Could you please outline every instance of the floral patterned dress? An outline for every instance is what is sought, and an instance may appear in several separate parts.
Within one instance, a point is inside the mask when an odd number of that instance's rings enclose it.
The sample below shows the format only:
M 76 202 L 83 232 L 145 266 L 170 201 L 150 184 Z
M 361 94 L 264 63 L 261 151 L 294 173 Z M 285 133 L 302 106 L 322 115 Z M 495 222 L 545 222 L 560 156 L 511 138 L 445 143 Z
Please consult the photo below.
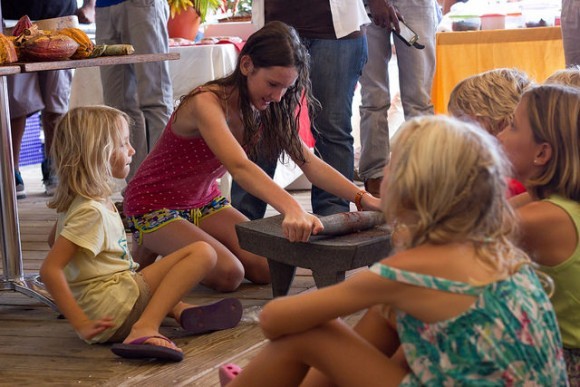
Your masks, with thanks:
M 533 270 L 526 265 L 508 279 L 481 286 L 474 286 L 466 283 L 400 270 L 378 263 L 371 266 L 371 271 L 391 280 L 427 288 L 453 293 L 471 295 L 478 298 L 467 311 L 451 319 L 431 324 L 423 322 L 404 312 L 397 310 L 397 330 L 411 373 L 402 381 L 401 386 L 427 385 L 432 386 L 466 385 L 473 386 L 508 386 L 512 385 L 553 386 L 568 386 L 560 334 L 552 306 Z

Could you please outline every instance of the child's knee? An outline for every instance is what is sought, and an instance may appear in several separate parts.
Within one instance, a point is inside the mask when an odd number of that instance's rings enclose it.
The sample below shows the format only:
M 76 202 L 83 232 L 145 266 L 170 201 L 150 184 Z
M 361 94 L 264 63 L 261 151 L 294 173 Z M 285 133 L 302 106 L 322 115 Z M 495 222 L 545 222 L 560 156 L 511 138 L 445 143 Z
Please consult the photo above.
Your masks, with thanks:
M 266 285 L 271 283 L 271 277 L 269 267 L 266 261 L 264 264 L 260 263 L 251 267 L 246 267 L 246 278 L 255 284 Z
M 232 292 L 236 290 L 240 285 L 244 278 L 244 269 L 233 265 L 229 265 L 225 266 L 216 267 L 213 274 L 211 283 L 207 284 L 218 291 L 223 292 Z
M 132 248 L 131 255 L 135 262 L 139 263 L 141 269 L 145 268 L 156 261 L 158 254 L 141 245 L 134 244 Z
M 208 271 L 213 270 L 217 264 L 217 254 L 215 250 L 211 245 L 207 243 L 202 241 L 198 241 L 191 244 L 186 247 L 187 252 L 186 257 L 192 261 L 192 263 L 199 267 L 200 265 L 204 265 Z

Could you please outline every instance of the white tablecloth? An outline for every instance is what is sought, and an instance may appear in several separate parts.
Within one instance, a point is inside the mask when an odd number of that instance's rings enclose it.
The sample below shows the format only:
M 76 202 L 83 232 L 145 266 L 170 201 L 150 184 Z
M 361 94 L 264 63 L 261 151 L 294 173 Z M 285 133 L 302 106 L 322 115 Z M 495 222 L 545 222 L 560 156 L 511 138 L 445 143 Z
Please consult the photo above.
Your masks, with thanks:
M 216 45 L 205 45 L 174 47 L 170 48 L 171 53 L 180 53 L 180 60 L 168 61 L 173 85 L 173 92 L 174 100 L 187 93 L 197 86 L 211 80 L 227 75 L 235 69 L 237 58 L 236 48 L 231 44 L 220 44 Z M 73 78 L 70 101 L 70 107 L 103 104 L 102 87 L 98 67 L 77 68 Z

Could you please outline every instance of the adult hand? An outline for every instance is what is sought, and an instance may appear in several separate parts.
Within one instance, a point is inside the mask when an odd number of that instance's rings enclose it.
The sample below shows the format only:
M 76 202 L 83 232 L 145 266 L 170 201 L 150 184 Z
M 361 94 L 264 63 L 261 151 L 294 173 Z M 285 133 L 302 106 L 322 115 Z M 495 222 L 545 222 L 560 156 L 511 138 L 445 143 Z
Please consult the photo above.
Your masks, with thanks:
M 303 211 L 301 213 L 295 214 L 286 214 L 282 223 L 282 229 L 285 237 L 291 242 L 307 242 L 311 234 L 316 234 L 324 228 L 319 218 Z
M 77 12 L 77 16 L 79 20 L 79 23 L 84 24 L 90 24 L 94 22 L 95 20 L 95 8 L 92 6 L 88 5 L 84 5 L 84 6 L 78 9 Z
M 89 340 L 98 334 L 102 332 L 115 326 L 112 317 L 106 317 L 96 320 L 89 320 L 79 328 L 77 329 L 77 333 L 82 339 Z
M 382 28 L 386 28 L 390 31 L 392 25 L 397 32 L 400 32 L 399 25 L 399 20 L 404 20 L 399 12 L 390 1 L 386 0 L 369 0 L 368 4 L 369 8 L 374 24 Z

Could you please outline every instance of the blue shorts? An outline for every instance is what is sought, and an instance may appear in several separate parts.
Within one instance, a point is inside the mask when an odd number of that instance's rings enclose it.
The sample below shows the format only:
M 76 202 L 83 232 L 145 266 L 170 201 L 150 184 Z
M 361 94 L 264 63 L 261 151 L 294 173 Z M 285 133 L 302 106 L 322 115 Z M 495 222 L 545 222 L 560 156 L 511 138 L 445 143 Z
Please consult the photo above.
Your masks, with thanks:
M 217 212 L 225 208 L 231 207 L 230 202 L 223 196 L 218 196 L 212 200 L 209 204 L 199 208 L 180 210 L 174 210 L 165 208 L 147 213 L 142 215 L 133 216 L 127 218 L 134 240 L 141 246 L 143 235 L 144 234 L 153 232 L 174 221 L 183 219 L 199 227 L 200 221 Z

